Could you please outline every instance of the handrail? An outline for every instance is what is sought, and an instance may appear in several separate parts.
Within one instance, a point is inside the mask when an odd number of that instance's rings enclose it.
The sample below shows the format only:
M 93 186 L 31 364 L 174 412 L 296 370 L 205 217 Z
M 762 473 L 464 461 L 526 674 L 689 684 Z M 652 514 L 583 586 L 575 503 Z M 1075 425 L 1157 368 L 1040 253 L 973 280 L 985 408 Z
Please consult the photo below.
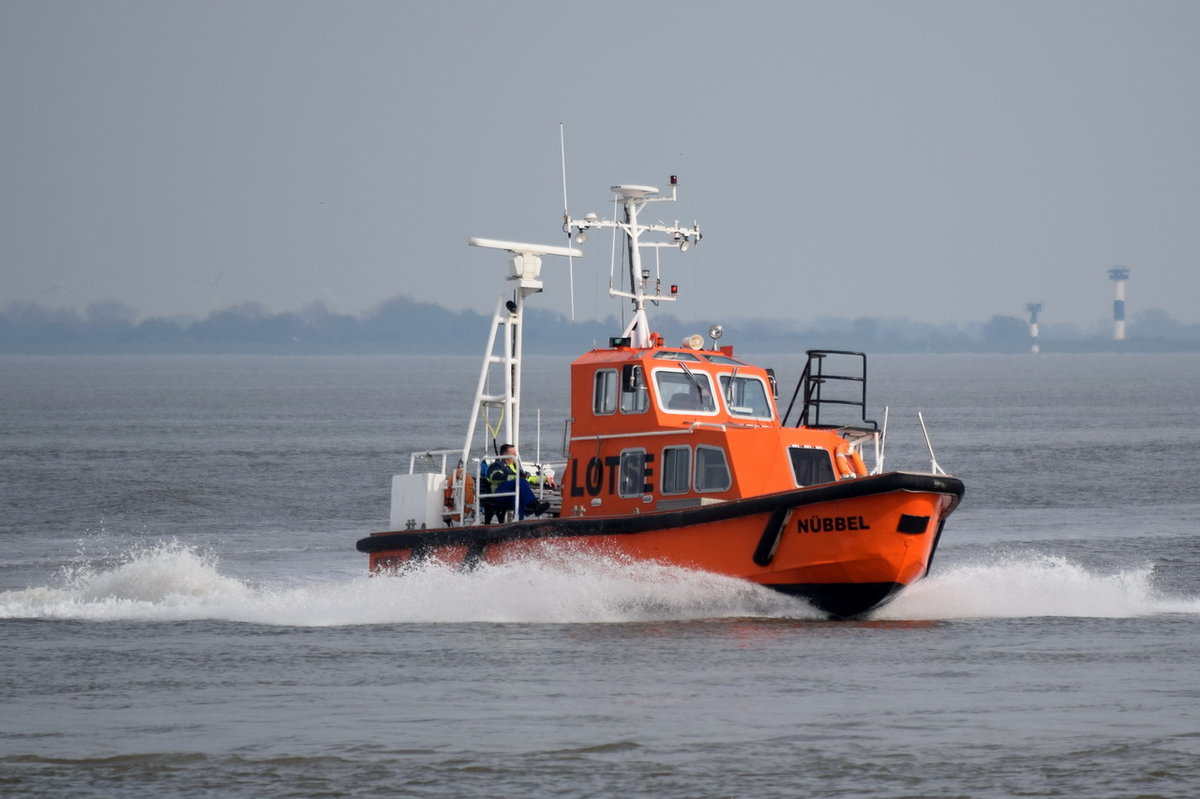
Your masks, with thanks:
M 707 428 L 719 431 L 725 431 L 730 425 L 723 423 L 714 422 L 692 421 L 685 427 L 657 430 L 607 434 L 586 435 L 571 437 L 570 442 L 610 440 L 624 438 L 637 438 L 655 436 L 668 436 L 684 434 L 692 434 L 699 428 Z M 752 425 L 735 423 L 731 425 L 738 428 L 751 427 L 761 427 L 766 425 Z
M 795 426 L 836 429 L 878 431 L 877 421 L 866 419 L 866 356 L 863 352 L 839 350 L 808 350 L 806 364 L 783 417 L 782 425 L 786 426 L 798 399 L 803 391 L 802 402 Z M 846 406 L 859 409 L 860 424 L 826 424 L 821 421 L 822 406 Z M 824 396 L 823 387 L 830 381 L 857 383 L 861 388 L 857 395 Z M 846 356 L 859 359 L 857 365 L 843 367 L 854 370 L 850 373 L 825 372 L 826 360 L 830 356 Z M 843 364 L 845 358 L 838 361 Z

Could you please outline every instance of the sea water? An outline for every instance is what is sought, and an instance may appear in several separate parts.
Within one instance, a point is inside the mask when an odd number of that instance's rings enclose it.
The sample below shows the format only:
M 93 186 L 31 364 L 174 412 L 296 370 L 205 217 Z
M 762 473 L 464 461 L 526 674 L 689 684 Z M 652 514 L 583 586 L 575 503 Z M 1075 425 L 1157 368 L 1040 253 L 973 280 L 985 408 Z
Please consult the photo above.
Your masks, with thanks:
M 930 577 L 863 621 L 829 622 L 804 603 L 737 580 L 651 564 L 553 556 L 463 573 L 432 565 L 399 578 L 368 578 L 355 539 L 386 527 L 389 475 L 407 469 L 409 452 L 459 445 L 479 364 L 473 358 L 345 357 L 0 358 L 0 795 L 43 796 L 587 796 L 1192 797 L 1200 794 L 1200 431 L 1194 392 L 1200 384 L 1200 356 L 1052 355 L 1037 356 L 881 356 L 870 360 L 869 407 L 878 420 L 888 405 L 887 467 L 928 470 L 932 459 L 915 414 L 923 412 L 937 464 L 966 481 L 967 497 L 948 523 Z M 527 365 L 524 456 L 558 457 L 567 410 L 566 359 L 533 357 Z M 796 357 L 768 357 L 787 396 L 802 364 Z

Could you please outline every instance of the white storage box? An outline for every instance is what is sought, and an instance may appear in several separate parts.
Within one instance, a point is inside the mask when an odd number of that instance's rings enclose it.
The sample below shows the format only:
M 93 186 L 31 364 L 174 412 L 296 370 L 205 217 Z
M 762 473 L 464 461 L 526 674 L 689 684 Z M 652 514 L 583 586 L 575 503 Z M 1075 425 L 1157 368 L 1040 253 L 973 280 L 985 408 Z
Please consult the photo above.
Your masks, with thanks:
M 393 475 L 392 482 L 390 528 L 394 531 L 409 529 L 436 528 L 445 526 L 443 519 L 445 477 L 439 473 Z

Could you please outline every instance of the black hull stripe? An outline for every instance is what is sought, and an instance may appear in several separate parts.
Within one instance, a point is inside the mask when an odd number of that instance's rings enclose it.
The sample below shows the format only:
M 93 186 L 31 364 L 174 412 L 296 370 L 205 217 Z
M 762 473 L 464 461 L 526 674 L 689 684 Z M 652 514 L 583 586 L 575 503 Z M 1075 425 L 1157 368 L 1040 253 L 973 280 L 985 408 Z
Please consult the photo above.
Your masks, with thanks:
M 370 553 L 391 550 L 428 550 L 442 547 L 472 545 L 482 547 L 503 542 L 541 538 L 569 538 L 636 534 L 717 522 L 805 505 L 851 499 L 895 492 L 933 493 L 949 495 L 953 498 L 947 516 L 959 504 L 964 492 L 963 483 L 955 477 L 905 472 L 893 472 L 879 475 L 685 509 L 604 517 L 565 517 L 527 520 L 500 525 L 433 529 L 375 534 L 359 540 L 356 545 L 359 552 Z

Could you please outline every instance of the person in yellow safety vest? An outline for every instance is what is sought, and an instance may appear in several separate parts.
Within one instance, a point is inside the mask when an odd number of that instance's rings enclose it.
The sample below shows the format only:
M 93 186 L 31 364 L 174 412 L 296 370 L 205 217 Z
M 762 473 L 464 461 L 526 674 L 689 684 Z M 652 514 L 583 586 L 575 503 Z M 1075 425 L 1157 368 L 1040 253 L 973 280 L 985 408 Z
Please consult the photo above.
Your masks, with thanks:
M 516 446 L 505 443 L 499 450 L 499 456 L 488 468 L 487 476 L 491 489 L 491 493 L 512 493 L 515 489 L 519 500 L 516 504 L 518 520 L 528 515 L 540 516 L 550 508 L 550 503 L 538 501 L 530 486 L 531 482 L 540 483 L 544 481 L 548 487 L 554 488 L 553 478 L 541 475 L 530 476 L 518 471 Z M 507 509 L 512 507 L 512 501 L 507 497 L 496 497 L 491 500 L 492 507 Z

